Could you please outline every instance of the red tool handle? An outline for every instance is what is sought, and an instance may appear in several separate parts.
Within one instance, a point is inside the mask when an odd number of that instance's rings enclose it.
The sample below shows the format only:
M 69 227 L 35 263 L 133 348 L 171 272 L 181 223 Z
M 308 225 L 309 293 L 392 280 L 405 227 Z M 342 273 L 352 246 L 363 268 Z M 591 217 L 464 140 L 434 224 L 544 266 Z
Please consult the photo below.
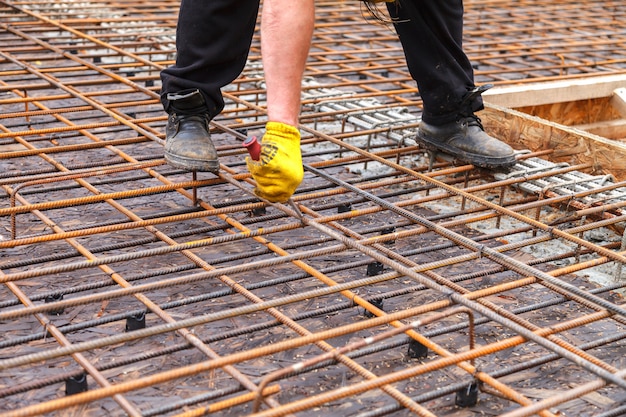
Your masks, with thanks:
M 253 136 L 249 137 L 243 142 L 243 146 L 247 148 L 249 154 L 252 159 L 257 161 L 260 160 L 261 146 L 256 137 L 257 136 Z

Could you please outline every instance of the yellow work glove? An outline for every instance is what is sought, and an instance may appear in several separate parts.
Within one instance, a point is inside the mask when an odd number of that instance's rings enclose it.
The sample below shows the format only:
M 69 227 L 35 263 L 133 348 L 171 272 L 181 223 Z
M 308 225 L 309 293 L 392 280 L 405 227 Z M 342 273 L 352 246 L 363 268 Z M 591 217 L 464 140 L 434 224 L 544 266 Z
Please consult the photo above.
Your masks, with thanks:
M 257 185 L 254 191 L 256 195 L 272 202 L 285 202 L 291 197 L 302 180 L 304 176 L 300 146 L 300 133 L 296 127 L 278 122 L 267 122 L 266 130 L 261 141 L 261 153 L 259 162 L 246 156 L 246 163 L 249 171 L 255 180 Z

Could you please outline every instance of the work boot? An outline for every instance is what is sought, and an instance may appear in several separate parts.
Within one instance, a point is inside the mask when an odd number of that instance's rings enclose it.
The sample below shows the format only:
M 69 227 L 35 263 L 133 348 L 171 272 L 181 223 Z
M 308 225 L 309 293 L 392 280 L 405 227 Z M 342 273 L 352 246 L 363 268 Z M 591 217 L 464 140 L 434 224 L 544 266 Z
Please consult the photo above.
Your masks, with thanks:
M 441 151 L 452 156 L 461 161 L 480 167 L 493 169 L 510 167 L 517 163 L 513 148 L 501 141 L 492 137 L 485 132 L 480 119 L 474 114 L 470 107 L 471 101 L 486 90 L 489 86 L 477 88 L 468 93 L 461 104 L 462 112 L 456 121 L 441 125 L 432 125 L 423 121 L 420 124 L 416 140 L 427 149 Z
M 167 98 L 170 104 L 168 109 L 169 115 L 166 128 L 166 139 L 164 156 L 167 163 L 175 167 L 191 171 L 206 171 L 215 173 L 219 172 L 219 163 L 216 149 L 210 137 L 209 126 L 210 119 L 204 97 L 198 89 L 167 94 Z

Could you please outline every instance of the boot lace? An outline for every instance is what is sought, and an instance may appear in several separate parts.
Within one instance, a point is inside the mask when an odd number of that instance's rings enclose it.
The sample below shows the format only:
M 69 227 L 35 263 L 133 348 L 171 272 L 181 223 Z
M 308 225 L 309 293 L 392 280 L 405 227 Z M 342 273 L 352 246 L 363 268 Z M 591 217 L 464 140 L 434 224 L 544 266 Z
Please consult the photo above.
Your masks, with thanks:
M 480 128 L 480 129 L 484 131 L 484 127 L 483 127 L 481 119 L 477 116 L 473 114 L 470 115 L 464 116 L 463 116 L 461 120 L 461 125 L 466 128 L 472 126 L 476 126 Z
M 204 113 L 186 114 L 174 113 L 174 118 L 178 124 L 187 120 L 192 120 L 201 122 L 208 123 L 208 117 L 209 116 Z

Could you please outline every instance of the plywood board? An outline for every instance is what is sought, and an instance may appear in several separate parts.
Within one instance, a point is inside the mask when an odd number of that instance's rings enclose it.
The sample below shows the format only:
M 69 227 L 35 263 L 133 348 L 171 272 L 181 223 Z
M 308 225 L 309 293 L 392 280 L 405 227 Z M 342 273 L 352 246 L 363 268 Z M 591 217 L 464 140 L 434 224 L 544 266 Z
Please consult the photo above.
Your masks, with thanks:
M 622 140 L 626 139 L 626 119 L 621 119 L 617 120 L 612 120 L 593 123 L 571 126 L 578 129 L 606 138 L 614 140 Z
M 569 127 L 507 108 L 487 103 L 484 111 L 480 115 L 488 132 L 506 142 L 516 149 L 529 149 L 533 151 L 546 150 L 555 150 L 549 159 L 560 162 L 566 162 L 571 164 L 590 163 L 603 173 L 613 175 L 617 181 L 626 180 L 626 145 L 584 131 Z
M 587 124 L 620 119 L 621 117 L 610 101 L 610 97 L 603 97 L 599 98 L 591 98 L 583 100 L 532 106 L 516 108 L 516 110 L 564 125 L 571 126 L 576 125 Z

